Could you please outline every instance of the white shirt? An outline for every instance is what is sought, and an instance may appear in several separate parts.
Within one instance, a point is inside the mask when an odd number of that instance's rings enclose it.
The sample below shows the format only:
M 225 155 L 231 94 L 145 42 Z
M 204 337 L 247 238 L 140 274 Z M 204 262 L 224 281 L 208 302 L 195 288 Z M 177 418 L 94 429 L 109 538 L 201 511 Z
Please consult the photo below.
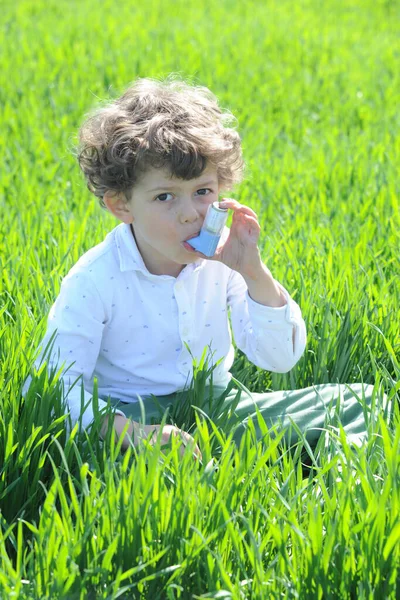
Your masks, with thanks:
M 36 365 L 40 364 L 44 349 L 56 330 L 55 343 L 47 365 L 60 367 L 65 360 L 62 378 L 73 425 L 78 421 L 81 409 L 81 384 L 83 379 L 86 410 L 82 417 L 82 427 L 87 428 L 93 420 L 93 379 L 97 377 L 99 397 L 114 397 L 126 402 L 138 402 L 138 396 L 171 394 L 189 385 L 192 378 L 192 358 L 185 346 L 186 342 L 195 358 L 200 358 L 206 345 L 214 352 L 212 363 L 224 358 L 213 372 L 213 385 L 226 386 L 231 378 L 229 371 L 235 358 L 228 315 L 229 308 L 235 343 L 257 367 L 282 374 L 288 372 L 300 359 L 306 347 L 306 328 L 299 306 L 279 282 L 287 301 L 286 306 L 275 308 L 262 305 L 250 299 L 243 276 L 219 262 L 201 259 L 184 267 L 178 277 L 151 274 L 144 264 L 129 225 L 122 223 L 113 229 L 104 240 L 83 255 L 62 281 L 60 292 L 49 313 L 47 329 Z M 99 399 L 99 410 L 106 406 L 106 401 Z M 295 331 L 294 348 L 292 337 L 293 327 Z M 23 389 L 29 386 L 29 378 Z

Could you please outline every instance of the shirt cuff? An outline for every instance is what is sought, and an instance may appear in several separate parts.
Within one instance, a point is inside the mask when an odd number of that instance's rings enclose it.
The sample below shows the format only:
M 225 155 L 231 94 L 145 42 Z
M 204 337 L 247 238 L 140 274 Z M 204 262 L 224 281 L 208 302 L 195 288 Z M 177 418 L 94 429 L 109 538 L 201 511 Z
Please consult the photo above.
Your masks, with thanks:
M 288 324 L 296 325 L 300 323 L 302 319 L 301 309 L 298 305 L 291 297 L 287 290 L 277 281 L 275 282 L 282 291 L 287 303 L 283 306 L 279 307 L 274 307 L 266 306 L 255 301 L 251 298 L 247 289 L 246 296 L 248 305 L 249 315 L 253 324 L 257 329 L 261 328 L 266 329 L 281 329 L 283 325 Z

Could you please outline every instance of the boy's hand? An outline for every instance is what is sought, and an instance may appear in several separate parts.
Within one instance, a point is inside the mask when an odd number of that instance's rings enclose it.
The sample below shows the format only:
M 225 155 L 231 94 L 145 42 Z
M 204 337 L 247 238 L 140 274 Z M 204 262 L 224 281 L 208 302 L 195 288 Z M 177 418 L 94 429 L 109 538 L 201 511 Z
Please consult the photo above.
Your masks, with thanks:
M 114 427 L 119 439 L 128 421 L 129 426 L 122 443 L 122 449 L 127 449 L 130 444 L 130 440 L 133 436 L 133 442 L 136 447 L 140 438 L 148 439 L 149 443 L 153 445 L 156 441 L 161 427 L 161 425 L 142 425 L 118 414 L 114 417 Z M 182 439 L 183 443 L 180 447 L 180 456 L 183 457 L 186 445 L 192 445 L 195 460 L 202 457 L 200 450 L 190 434 L 171 425 L 165 425 L 162 429 L 161 441 L 161 445 L 167 444 L 170 440 L 171 435 L 178 436 Z M 108 425 L 108 418 L 106 418 L 101 431 L 103 438 Z
M 210 260 L 218 260 L 239 273 L 246 279 L 257 279 L 264 271 L 265 267 L 261 259 L 258 247 L 258 242 L 260 234 L 260 227 L 256 213 L 251 209 L 241 204 L 233 199 L 223 199 L 220 203 L 220 208 L 228 208 L 233 210 L 233 215 L 232 222 L 228 237 L 222 245 L 218 247 L 215 254 Z
M 161 446 L 169 443 L 171 436 L 179 437 L 183 441 L 179 449 L 181 459 L 184 454 L 186 445 L 191 446 L 195 461 L 198 458 L 202 459 L 202 455 L 192 436 L 188 433 L 172 425 L 165 425 L 162 427 L 161 440 Z M 135 439 L 140 437 L 148 439 L 151 444 L 157 443 L 156 442 L 162 425 L 140 425 L 136 423 L 134 424 L 135 430 Z

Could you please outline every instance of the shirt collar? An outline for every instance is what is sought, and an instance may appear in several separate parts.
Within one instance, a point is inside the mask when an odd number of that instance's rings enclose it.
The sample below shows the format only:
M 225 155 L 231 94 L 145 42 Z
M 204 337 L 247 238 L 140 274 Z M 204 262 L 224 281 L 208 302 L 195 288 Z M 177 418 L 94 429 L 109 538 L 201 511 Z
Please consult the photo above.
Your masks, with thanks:
M 169 278 L 172 276 L 164 275 L 155 275 L 149 272 L 145 264 L 138 248 L 133 234 L 131 230 L 130 224 L 122 223 L 116 227 L 116 242 L 121 272 L 132 270 L 139 271 L 150 278 L 158 277 L 165 278 Z M 198 270 L 204 268 L 207 262 L 205 259 L 200 258 L 193 263 L 189 263 L 182 271 L 182 274 L 184 271 L 190 273 Z

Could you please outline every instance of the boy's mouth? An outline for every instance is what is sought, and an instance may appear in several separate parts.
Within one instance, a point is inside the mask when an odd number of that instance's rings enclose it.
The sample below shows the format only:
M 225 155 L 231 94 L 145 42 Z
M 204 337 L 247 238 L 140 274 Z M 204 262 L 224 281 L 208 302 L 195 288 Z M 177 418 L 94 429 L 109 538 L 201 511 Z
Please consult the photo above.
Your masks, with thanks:
M 198 236 L 200 232 L 199 231 L 191 235 L 186 238 L 185 238 L 184 242 L 185 242 L 193 238 Z
M 182 243 L 183 247 L 189 252 L 195 252 L 195 249 L 187 243 L 187 241 L 198 236 L 200 232 L 197 232 L 187 237 Z

